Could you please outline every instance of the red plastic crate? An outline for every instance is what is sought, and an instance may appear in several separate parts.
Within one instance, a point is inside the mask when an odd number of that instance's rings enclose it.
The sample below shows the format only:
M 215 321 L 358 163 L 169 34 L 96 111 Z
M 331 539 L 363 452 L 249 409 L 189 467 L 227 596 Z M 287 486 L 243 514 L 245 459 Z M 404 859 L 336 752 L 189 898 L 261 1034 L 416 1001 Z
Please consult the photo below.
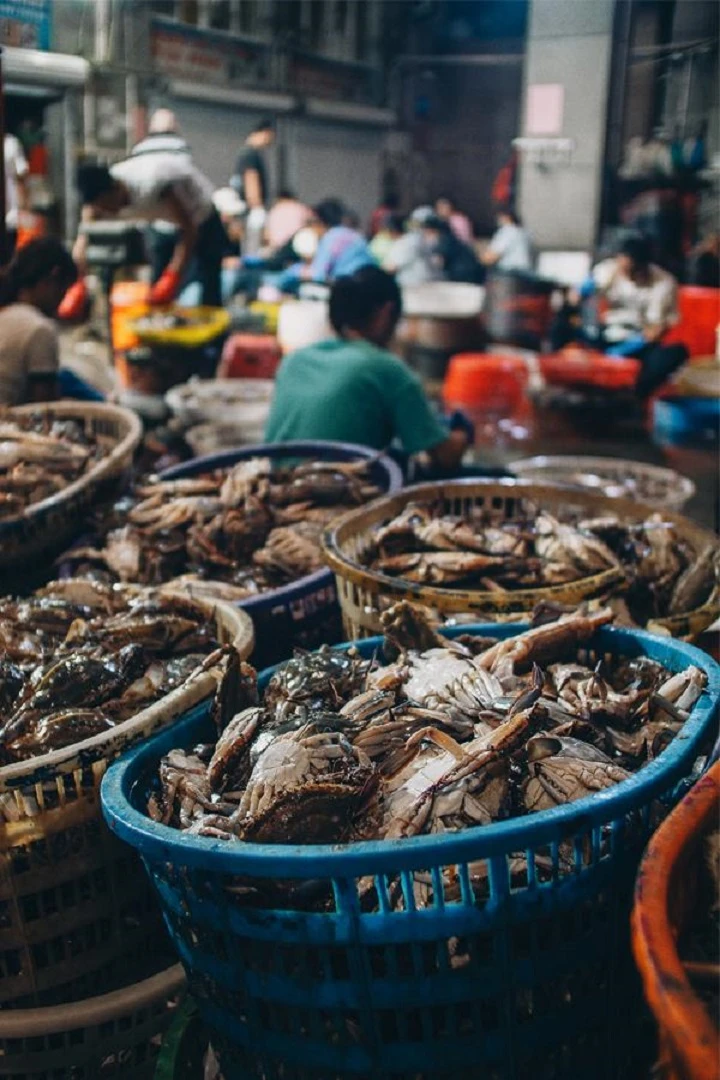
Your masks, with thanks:
M 558 352 L 540 356 L 540 370 L 548 384 L 564 386 L 585 386 L 607 390 L 634 390 L 641 367 L 640 361 L 633 358 L 610 357 L 602 352 L 574 347 L 569 347 Z
M 277 339 L 271 335 L 232 334 L 225 343 L 217 373 L 217 378 L 249 378 L 272 379 L 279 365 L 282 355 Z

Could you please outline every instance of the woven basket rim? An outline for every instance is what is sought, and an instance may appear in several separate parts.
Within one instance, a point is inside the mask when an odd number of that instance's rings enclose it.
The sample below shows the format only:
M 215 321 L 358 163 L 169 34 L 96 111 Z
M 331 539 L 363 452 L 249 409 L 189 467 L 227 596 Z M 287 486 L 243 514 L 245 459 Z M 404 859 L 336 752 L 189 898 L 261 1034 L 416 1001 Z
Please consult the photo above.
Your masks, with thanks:
M 183 684 L 111 729 L 60 749 L 0 768 L 0 793 L 11 792 L 19 787 L 50 780 L 59 773 L 67 773 L 107 757 L 117 742 L 124 743 L 129 737 L 139 734 L 146 728 L 152 731 L 167 717 L 179 716 L 214 692 L 218 683 L 219 671 L 217 667 L 195 673 Z M 218 629 L 224 629 L 232 634 L 232 642 L 244 660 L 249 656 L 254 644 L 254 628 L 251 618 L 244 610 L 224 601 L 210 601 L 198 598 L 194 601 L 203 606 L 215 618 Z
M 500 592 L 483 590 L 443 588 L 412 582 L 369 569 L 346 554 L 341 545 L 352 536 L 383 519 L 383 511 L 387 509 L 391 516 L 410 502 L 431 502 L 439 499 L 496 493 L 503 498 L 515 494 L 528 498 L 546 495 L 559 497 L 564 495 L 587 503 L 589 509 L 614 509 L 620 513 L 628 511 L 654 513 L 656 508 L 630 500 L 608 498 L 565 484 L 543 484 L 509 478 L 494 479 L 470 478 L 411 485 L 394 494 L 382 496 L 337 518 L 323 533 L 322 544 L 326 561 L 338 577 L 365 588 L 372 593 L 380 592 L 421 598 L 426 604 L 436 600 L 441 609 L 460 605 L 483 606 L 491 601 L 497 605 Z M 566 584 L 519 590 L 504 590 L 505 596 L 514 604 L 533 604 L 541 600 L 556 597 L 570 589 L 584 591 L 588 597 L 620 582 L 624 576 L 621 569 L 609 569 Z
M 111 1021 L 128 1012 L 147 1007 L 176 993 L 187 983 L 182 965 L 178 963 L 143 980 L 104 994 L 60 1005 L 4 1010 L 0 1010 L 0 1039 L 40 1037 L 101 1024 Z
M 39 516 L 54 508 L 62 506 L 87 487 L 113 475 L 125 458 L 135 450 L 142 437 L 142 424 L 136 413 L 129 409 L 109 403 L 62 401 L 22 405 L 9 410 L 10 414 L 30 415 L 39 411 L 51 412 L 69 418 L 114 420 L 125 432 L 108 454 L 93 465 L 89 471 L 58 492 L 29 506 L 22 513 L 0 521 L 0 545 L 4 533 L 11 532 L 13 528 L 25 521 Z

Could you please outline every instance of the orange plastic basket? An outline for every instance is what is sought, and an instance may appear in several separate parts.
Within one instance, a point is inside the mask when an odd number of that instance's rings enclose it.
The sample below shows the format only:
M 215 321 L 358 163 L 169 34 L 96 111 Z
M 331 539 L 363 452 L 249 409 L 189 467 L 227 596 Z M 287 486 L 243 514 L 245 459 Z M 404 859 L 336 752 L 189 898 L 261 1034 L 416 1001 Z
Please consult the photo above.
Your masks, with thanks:
M 718 1080 L 720 1076 L 720 1036 L 717 1028 L 690 983 L 678 953 L 677 942 L 682 931 L 693 919 L 703 840 L 710 829 L 717 825 L 720 808 L 720 762 L 716 762 L 668 817 L 649 844 L 638 874 L 632 918 L 633 951 L 643 982 L 645 995 L 658 1026 L 659 1047 L 658 1080 Z
M 641 367 L 640 360 L 626 357 L 611 357 L 598 351 L 571 346 L 554 353 L 540 356 L 540 370 L 546 381 L 552 385 L 569 386 L 584 386 L 609 391 L 634 390 Z

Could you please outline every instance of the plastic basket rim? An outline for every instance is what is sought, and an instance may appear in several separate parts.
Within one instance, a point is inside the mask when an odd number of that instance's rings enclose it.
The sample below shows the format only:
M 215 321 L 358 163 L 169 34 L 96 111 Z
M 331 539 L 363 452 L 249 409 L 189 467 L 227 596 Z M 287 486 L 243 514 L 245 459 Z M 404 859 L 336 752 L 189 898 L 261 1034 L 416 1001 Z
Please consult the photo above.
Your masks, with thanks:
M 355 457 L 366 460 L 376 459 L 387 472 L 389 484 L 386 494 L 392 494 L 403 488 L 403 474 L 399 466 L 388 455 L 363 445 L 329 440 L 293 440 L 271 444 L 260 443 L 228 449 L 200 456 L 162 471 L 159 475 L 160 480 L 178 479 L 212 469 L 222 468 L 253 457 L 262 456 L 273 458 L 297 455 L 302 456 L 322 451 L 343 453 L 351 460 Z M 239 601 L 237 605 L 252 614 L 285 605 L 295 597 L 333 585 L 333 572 L 329 567 L 323 567 L 288 584 Z
M 669 670 L 682 670 L 693 663 L 707 674 L 706 686 L 679 734 L 657 758 L 614 787 L 557 808 L 448 834 L 412 837 L 395 841 L 375 840 L 336 845 L 242 844 L 185 834 L 169 826 L 156 823 L 134 807 L 132 788 L 150 760 L 170 748 L 168 739 L 185 731 L 179 726 L 155 736 L 110 767 L 101 784 L 102 813 L 111 830 L 142 853 L 142 857 L 220 873 L 251 874 L 268 877 L 352 876 L 421 868 L 434 863 L 461 862 L 536 847 L 618 819 L 637 808 L 639 795 L 644 804 L 681 778 L 683 768 L 691 765 L 720 706 L 720 665 L 696 647 L 639 630 L 603 627 L 583 647 L 606 647 L 621 654 L 624 646 L 631 646 L 635 656 L 639 645 L 643 656 L 670 651 L 678 661 Z M 471 632 L 489 637 L 506 638 L 527 629 L 527 624 L 479 624 L 443 629 L 448 638 Z M 367 654 L 381 646 L 381 636 L 343 644 L 340 648 L 357 647 Z M 178 722 L 189 729 L 199 720 L 199 709 Z M 261 673 L 262 686 L 270 676 L 272 668 Z
M 182 990 L 186 983 L 185 971 L 179 962 L 142 980 L 99 995 L 57 1005 L 38 1006 L 0 1011 L 0 1039 L 27 1038 L 43 1037 L 106 1023 L 129 1011 L 148 1007 Z
M 41 755 L 0 767 L 0 794 L 54 778 L 58 771 L 67 772 L 69 762 L 75 761 L 74 768 L 81 769 L 107 758 L 103 751 L 111 753 L 114 747 L 128 737 L 141 731 L 157 714 L 170 714 L 182 704 L 184 698 L 199 694 L 207 698 L 214 692 L 216 681 L 211 670 L 198 670 L 179 686 L 152 702 L 109 730 Z M 226 621 L 231 624 L 237 620 L 239 626 L 231 626 L 233 637 L 245 660 L 252 652 L 255 641 L 254 626 L 247 612 L 226 601 L 208 600 L 198 596 L 195 601 L 207 608 L 209 615 L 217 620 L 218 614 L 227 611 Z M 0 822 L 0 833 L 4 823 Z
M 629 471 L 637 471 L 640 475 L 645 474 L 667 482 L 675 488 L 673 503 L 680 498 L 687 502 L 696 492 L 696 485 L 692 480 L 676 470 L 669 467 L 619 457 L 587 455 L 541 455 L 519 458 L 511 462 L 509 466 L 520 479 L 532 479 L 539 470 L 570 468 L 574 462 L 578 472 L 583 466 L 590 467 L 615 469 L 627 465 Z
M 591 596 L 622 581 L 624 577 L 622 570 L 613 568 L 563 584 L 494 592 L 485 590 L 448 588 L 409 581 L 401 577 L 392 577 L 380 571 L 370 569 L 352 558 L 341 549 L 338 533 L 353 523 L 355 516 L 365 512 L 371 513 L 389 498 L 401 495 L 411 502 L 415 496 L 420 503 L 426 494 L 430 499 L 460 497 L 464 488 L 500 488 L 530 497 L 546 492 L 563 494 L 595 503 L 612 503 L 637 513 L 650 515 L 657 512 L 657 508 L 629 497 L 612 498 L 568 483 L 534 480 L 512 477 L 491 478 L 470 477 L 408 485 L 396 492 L 389 492 L 336 518 L 322 533 L 322 544 L 326 559 L 337 576 L 345 581 L 345 574 L 350 580 L 374 593 L 381 592 L 399 596 L 413 596 L 426 600 L 430 597 L 459 611 L 458 604 L 486 608 L 489 602 L 494 609 L 500 597 L 517 610 L 525 610 L 541 599 L 563 598 L 569 589 L 582 588 L 586 596 Z M 688 522 L 699 531 L 704 531 L 693 522 Z
M 56 493 L 29 505 L 19 514 L 0 522 L 0 543 L 4 536 L 15 531 L 26 521 L 48 513 L 57 508 L 63 508 L 77 494 L 92 484 L 100 482 L 112 473 L 112 468 L 129 453 L 132 454 L 142 438 L 142 424 L 137 414 L 127 407 L 103 402 L 77 402 L 61 400 L 57 402 L 30 404 L 13 407 L 9 412 L 28 416 L 40 411 L 64 414 L 71 418 L 82 419 L 105 416 L 118 422 L 125 422 L 127 430 L 120 437 L 109 453 L 94 464 L 90 470 Z

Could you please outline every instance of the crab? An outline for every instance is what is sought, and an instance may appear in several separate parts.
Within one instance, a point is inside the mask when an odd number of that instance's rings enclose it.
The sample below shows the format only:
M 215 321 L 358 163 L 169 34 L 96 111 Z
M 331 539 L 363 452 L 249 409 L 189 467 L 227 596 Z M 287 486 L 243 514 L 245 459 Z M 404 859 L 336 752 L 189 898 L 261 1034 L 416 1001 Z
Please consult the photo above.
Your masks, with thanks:
M 538 626 L 515 637 L 500 641 L 478 657 L 479 666 L 500 677 L 505 673 L 519 673 L 529 670 L 534 663 L 541 664 L 547 659 L 553 659 L 576 648 L 588 641 L 598 629 L 612 620 L 613 614 L 610 609 L 605 608 L 592 613 L 579 612 L 563 615 L 555 622 Z
M 367 808 L 378 787 L 377 771 L 364 753 L 356 748 L 339 732 L 313 732 L 312 724 L 274 740 L 256 762 L 240 802 L 234 827 L 242 839 L 260 842 L 295 842 L 338 843 L 352 838 L 356 817 Z
M 509 755 L 521 746 L 530 732 L 545 714 L 536 703 L 505 721 L 489 735 L 484 735 L 462 746 L 442 733 L 432 729 L 418 732 L 410 741 L 416 748 L 428 738 L 438 746 L 440 753 L 429 759 L 424 754 L 415 769 L 411 760 L 395 780 L 391 780 L 386 791 L 383 834 L 386 840 L 415 835 L 421 832 L 438 832 L 487 823 L 505 815 L 509 800 Z
M 524 786 L 523 797 L 525 808 L 530 812 L 549 809 L 581 798 L 614 785 L 628 778 L 632 775 L 596 748 L 576 739 L 542 735 L 529 741 L 527 749 L 529 776 Z
M 299 711 L 303 715 L 319 709 L 337 707 L 345 700 L 363 688 L 369 664 L 353 650 L 343 651 L 324 646 L 316 653 L 300 653 L 279 667 L 268 682 L 264 697 L 264 705 L 279 721 Z

